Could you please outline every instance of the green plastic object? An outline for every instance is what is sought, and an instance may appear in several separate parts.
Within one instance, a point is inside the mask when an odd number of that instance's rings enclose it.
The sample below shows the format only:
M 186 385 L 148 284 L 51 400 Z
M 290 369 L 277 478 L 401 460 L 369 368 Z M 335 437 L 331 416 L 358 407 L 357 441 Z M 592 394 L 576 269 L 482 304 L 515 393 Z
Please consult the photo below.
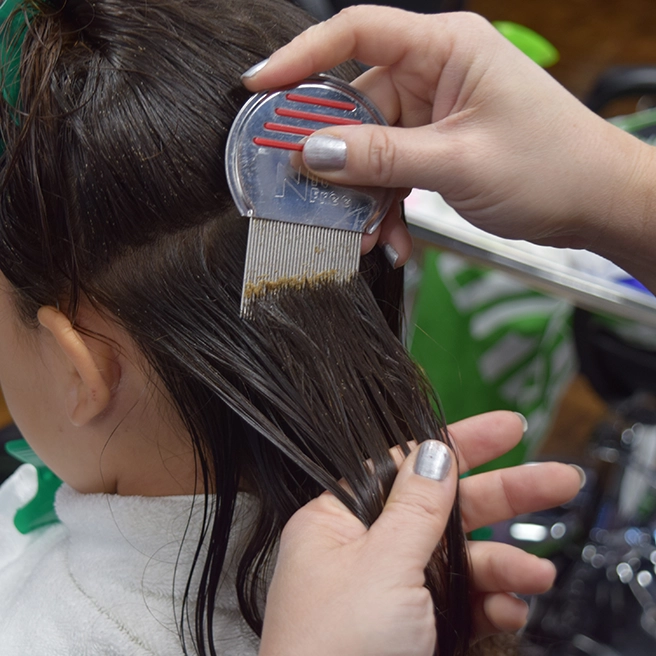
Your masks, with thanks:
M 475 469 L 473 473 L 518 465 L 533 457 L 548 428 L 556 406 L 574 371 L 573 344 L 571 329 L 572 308 L 567 302 L 545 296 L 503 273 L 482 268 L 455 254 L 426 249 L 423 254 L 421 280 L 415 294 L 410 322 L 410 351 L 438 393 L 447 422 L 451 423 L 489 411 L 502 409 L 520 412 L 527 418 L 529 426 L 521 442 L 510 451 L 494 461 Z
M 612 117 L 609 121 L 615 125 L 652 145 L 656 144 L 656 108 L 650 108 L 632 114 Z
M 2 95 L 7 103 L 13 107 L 17 106 L 20 84 L 20 62 L 22 47 L 27 28 L 29 18 L 34 14 L 34 9 L 20 0 L 4 0 L 0 5 L 0 23 L 3 27 L 2 40 L 0 44 L 0 63 Z
M 547 68 L 557 63 L 560 56 L 558 50 L 548 41 L 543 37 L 531 29 L 516 23 L 509 21 L 493 21 L 493 26 L 516 47 L 535 62 L 543 68 Z
M 27 534 L 43 526 L 59 522 L 54 507 L 55 494 L 62 482 L 54 473 L 49 470 L 24 439 L 10 441 L 5 444 L 5 448 L 8 454 L 21 462 L 31 464 L 36 468 L 38 485 L 36 496 L 24 506 L 17 511 L 14 520 L 15 527 L 22 534 Z

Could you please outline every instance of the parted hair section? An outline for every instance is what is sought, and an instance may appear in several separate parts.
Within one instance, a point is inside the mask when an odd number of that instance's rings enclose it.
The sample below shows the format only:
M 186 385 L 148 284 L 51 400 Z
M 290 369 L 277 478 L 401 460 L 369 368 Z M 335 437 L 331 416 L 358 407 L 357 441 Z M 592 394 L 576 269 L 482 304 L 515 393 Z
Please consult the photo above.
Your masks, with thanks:
M 407 453 L 410 440 L 448 439 L 438 402 L 400 342 L 402 272 L 391 270 L 378 250 L 363 258 L 359 277 L 347 284 L 323 283 L 300 290 L 282 290 L 275 300 L 257 305 L 252 319 L 240 319 L 239 308 L 248 224 L 234 209 L 224 174 L 224 147 L 230 124 L 248 95 L 238 79 L 242 71 L 272 53 L 311 23 L 304 13 L 284 0 L 71 0 L 33 4 L 21 59 L 21 86 L 18 107 L 1 106 L 0 129 L 5 148 L 1 161 L 0 266 L 15 290 L 18 310 L 29 326 L 40 306 L 62 304 L 75 324 L 78 305 L 88 302 L 121 325 L 137 345 L 183 421 L 197 457 L 205 524 L 191 576 L 175 583 L 185 589 L 184 605 L 176 610 L 182 650 L 188 654 L 217 654 L 213 616 L 238 494 L 250 494 L 257 499 L 257 519 L 243 548 L 236 579 L 241 612 L 253 631 L 260 633 L 267 583 L 281 529 L 296 510 L 325 489 L 333 491 L 368 527 L 382 511 L 396 471 L 388 450 L 397 444 Z M 468 562 L 457 502 L 446 532 L 425 574 L 434 601 L 440 656 L 464 655 L 469 641 Z M 352 78 L 355 67 L 345 67 L 334 74 Z M 349 492 L 337 482 L 345 478 Z

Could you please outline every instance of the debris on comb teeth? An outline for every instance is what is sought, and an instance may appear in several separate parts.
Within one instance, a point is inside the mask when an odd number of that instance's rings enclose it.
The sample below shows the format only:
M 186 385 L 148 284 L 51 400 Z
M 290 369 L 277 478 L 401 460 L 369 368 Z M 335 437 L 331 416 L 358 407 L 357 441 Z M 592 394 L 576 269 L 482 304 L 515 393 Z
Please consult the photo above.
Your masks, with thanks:
M 347 284 L 358 272 L 362 233 L 253 218 L 250 223 L 242 296 L 241 316 L 247 318 L 252 316 L 253 302 L 275 297 L 281 290 L 292 289 L 298 290 L 310 286 L 320 286 L 326 284 Z
M 250 220 L 240 312 L 242 318 L 254 320 L 258 305 L 269 308 L 292 292 L 330 285 L 347 285 L 358 276 L 362 233 L 373 233 L 393 203 L 394 191 L 387 189 L 347 186 L 334 184 L 298 169 L 295 151 L 303 151 L 303 138 L 328 125 L 386 124 L 384 117 L 361 92 L 342 81 L 325 75 L 306 79 L 294 87 L 263 92 L 250 98 L 236 117 L 226 143 L 226 177 L 239 213 Z

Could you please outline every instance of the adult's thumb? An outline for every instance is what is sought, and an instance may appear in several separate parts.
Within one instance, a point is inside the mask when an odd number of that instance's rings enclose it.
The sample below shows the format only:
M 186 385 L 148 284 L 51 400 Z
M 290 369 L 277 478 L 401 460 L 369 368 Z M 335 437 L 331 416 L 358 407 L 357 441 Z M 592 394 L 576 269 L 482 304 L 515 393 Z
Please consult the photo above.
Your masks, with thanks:
M 445 143 L 438 133 L 430 127 L 404 128 L 368 125 L 324 129 L 309 136 L 305 142 L 302 155 L 305 166 L 320 177 L 338 184 L 386 187 L 416 187 L 435 190 L 439 171 L 445 160 Z
M 368 538 L 385 545 L 390 561 L 415 566 L 422 573 L 441 538 L 446 527 L 455 498 L 458 470 L 453 453 L 444 443 L 434 440 L 424 442 L 408 456 L 400 468 L 384 509 L 380 516 L 370 528 Z

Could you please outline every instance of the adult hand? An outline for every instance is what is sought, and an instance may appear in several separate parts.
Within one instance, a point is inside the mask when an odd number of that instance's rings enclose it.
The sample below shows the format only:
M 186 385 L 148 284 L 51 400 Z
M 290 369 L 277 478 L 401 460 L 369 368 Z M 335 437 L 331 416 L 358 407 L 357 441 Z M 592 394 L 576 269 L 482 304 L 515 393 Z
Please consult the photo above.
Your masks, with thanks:
M 437 467 L 439 481 L 416 473 L 418 448 L 400 465 L 399 473 L 383 513 L 368 531 L 331 493 L 325 493 L 297 512 L 283 530 L 278 561 L 267 600 L 260 656 L 281 656 L 337 654 L 354 655 L 375 653 L 379 656 L 433 654 L 436 637 L 431 598 L 424 586 L 424 569 L 445 528 L 456 490 L 456 468 Z M 506 544 L 471 543 L 473 585 L 472 610 L 475 629 L 479 637 L 492 632 L 516 630 L 525 622 L 527 606 L 509 593 L 535 594 L 549 589 L 556 573 L 552 564 Z M 530 467 L 522 466 L 468 477 L 461 481 L 461 508 L 466 531 L 522 513 L 556 505 L 574 497 L 580 486 L 580 475 L 569 465 L 546 463 Z M 493 412 L 460 422 L 449 428 L 457 450 L 461 472 L 500 455 L 519 441 L 523 432 L 520 418 L 509 412 Z
M 311 28 L 271 56 L 267 64 L 243 80 L 252 91 L 287 84 L 355 58 L 373 67 L 354 83 L 377 104 L 392 127 L 358 126 L 324 128 L 307 139 L 303 155 L 306 166 L 324 178 L 339 183 L 421 188 L 438 191 L 461 215 L 480 227 L 504 237 L 527 239 L 543 244 L 591 248 L 651 282 L 655 164 L 653 149 L 594 115 L 554 80 L 507 41 L 486 20 L 469 13 L 418 15 L 391 8 L 361 6 L 349 8 L 327 21 Z M 385 222 L 380 240 L 395 247 L 401 264 L 410 252 L 409 240 L 397 218 Z

